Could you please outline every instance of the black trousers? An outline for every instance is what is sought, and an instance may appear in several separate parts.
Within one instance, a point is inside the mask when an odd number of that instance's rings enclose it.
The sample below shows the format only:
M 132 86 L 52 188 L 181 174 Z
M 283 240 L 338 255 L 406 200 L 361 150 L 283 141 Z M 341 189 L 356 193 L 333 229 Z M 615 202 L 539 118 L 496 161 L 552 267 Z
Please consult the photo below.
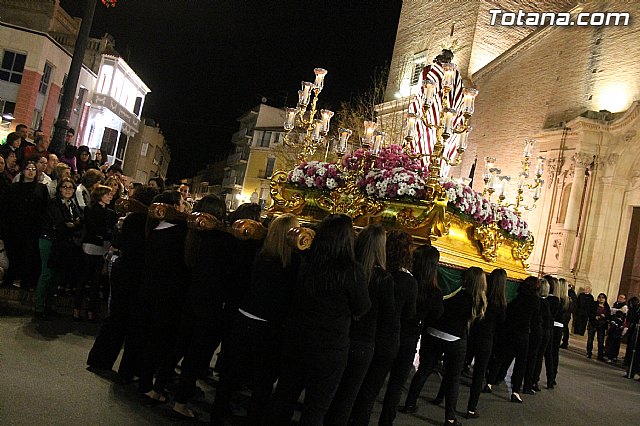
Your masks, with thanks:
M 348 360 L 338 388 L 334 396 L 330 406 L 325 416 L 325 424 L 335 426 L 347 426 L 353 406 L 361 386 L 372 360 L 374 351 L 374 342 L 366 342 L 355 340 L 351 340 L 349 350 Z
M 598 353 L 597 355 L 598 359 L 603 358 L 604 352 L 604 344 L 605 338 L 606 328 L 602 327 L 589 326 L 588 333 L 588 337 L 586 351 L 587 349 L 587 355 L 592 355 L 594 338 L 597 333 L 597 347 Z
M 21 288 L 25 290 L 36 288 L 41 271 L 41 260 L 39 246 L 39 234 L 35 234 L 18 232 L 18 233 L 6 236 L 5 243 L 6 252 L 9 262 L 9 268 L 4 278 L 4 282 L 6 286 L 10 286 L 14 280 L 21 279 Z
M 515 356 L 515 364 L 511 378 L 512 392 L 519 393 L 521 389 L 527 361 L 529 338 L 529 333 L 526 334 L 514 334 L 506 338 L 499 347 L 499 352 L 492 362 L 487 382 L 490 384 L 495 384 L 503 369 L 507 369 Z
M 99 294 L 100 278 L 104 264 L 104 260 L 103 256 L 97 255 L 89 255 L 83 252 L 83 263 L 84 267 L 83 278 L 77 282 L 74 297 L 74 309 L 81 309 L 83 300 L 87 296 L 89 302 L 87 308 L 88 312 L 96 313 L 99 301 Z
M 132 271 L 125 271 L 120 261 L 116 260 L 111 271 L 111 293 L 108 317 L 104 321 L 88 357 L 87 364 L 96 367 L 111 370 L 129 334 L 131 323 L 132 312 L 136 303 L 137 289 L 131 286 L 131 279 L 125 276 Z
M 551 340 L 551 345 L 553 361 L 553 374 L 551 378 L 554 383 L 557 376 L 557 372 L 559 364 L 559 356 L 560 346 L 562 338 L 563 328 L 553 326 L 553 334 Z
M 325 415 L 337 390 L 348 359 L 349 353 L 348 347 L 340 348 L 324 347 L 314 340 L 311 335 L 293 336 L 289 335 L 285 337 L 283 352 L 283 369 L 274 394 L 272 400 L 269 424 L 275 426 L 281 426 L 290 424 L 296 403 L 302 391 L 305 390 L 305 399 L 301 418 L 299 424 L 307 426 L 323 426 Z
M 532 380 L 532 384 L 535 384 L 539 382 L 542 369 L 543 360 L 546 368 L 547 380 L 549 383 L 553 373 L 553 359 L 551 353 L 551 346 L 550 346 L 552 331 L 551 329 L 543 329 L 543 332 L 538 350 L 535 359 L 535 366 Z
M 418 370 L 412 380 L 405 404 L 406 405 L 415 405 L 420 393 L 426 381 L 435 368 L 440 357 L 444 352 L 444 366 L 443 385 L 445 388 L 445 420 L 456 420 L 456 409 L 459 390 L 459 382 L 461 373 L 465 358 L 467 342 L 466 339 L 461 339 L 451 342 L 434 337 L 428 334 L 424 334 L 422 345 L 425 348 L 420 350 L 420 364 Z
M 538 333 L 531 333 L 529 336 L 529 342 L 527 360 L 525 371 L 524 382 L 524 390 L 530 390 L 535 382 L 535 370 L 536 362 L 540 347 L 542 339 L 542 335 Z
M 376 343 L 371 363 L 360 388 L 352 409 L 349 424 L 355 426 L 366 426 L 369 424 L 371 415 L 375 401 L 383 385 L 386 378 L 393 366 L 399 349 L 399 341 L 395 339 L 393 341 Z
M 389 373 L 389 378 L 383 402 L 383 408 L 379 418 L 379 425 L 384 426 L 392 425 L 395 418 L 397 410 L 402 394 L 402 389 L 413 367 L 413 363 L 416 352 L 419 335 L 414 339 L 401 342 L 395 359 Z
M 584 312 L 578 312 L 575 314 L 573 328 L 574 326 L 574 334 L 577 334 L 583 336 L 585 333 L 587 327 L 588 319 L 588 313 Z
M 561 347 L 567 348 L 568 347 L 569 335 L 569 328 L 568 321 L 563 323 L 563 331 L 562 338 Z
M 622 336 L 622 328 L 614 324 L 609 327 L 605 344 L 606 354 L 609 359 L 617 359 L 619 354 Z
M 220 373 L 220 380 L 217 388 L 211 416 L 211 425 L 225 425 L 225 418 L 229 413 L 229 405 L 233 391 L 246 383 L 251 383 L 251 399 L 248 416 L 250 425 L 260 425 L 266 422 L 273 386 L 280 374 L 282 343 L 282 327 L 273 325 L 266 321 L 255 320 L 239 314 L 226 345 L 227 355 L 224 369 Z
M 467 406 L 467 411 L 476 412 L 478 402 L 485 378 L 493 346 L 493 337 L 476 337 L 478 336 L 469 339 L 469 349 L 467 352 L 472 358 L 475 358 L 472 381 L 469 400 Z

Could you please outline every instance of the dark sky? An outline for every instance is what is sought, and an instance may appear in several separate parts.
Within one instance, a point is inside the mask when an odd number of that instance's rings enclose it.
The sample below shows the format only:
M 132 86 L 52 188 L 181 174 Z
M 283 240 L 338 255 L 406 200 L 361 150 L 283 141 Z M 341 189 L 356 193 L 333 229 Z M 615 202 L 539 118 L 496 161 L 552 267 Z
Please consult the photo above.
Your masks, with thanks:
M 235 119 L 266 97 L 271 106 L 295 106 L 300 80 L 313 81 L 313 67 L 323 67 L 329 71 L 318 105 L 336 110 L 340 101 L 365 90 L 372 84 L 370 78 L 375 67 L 390 62 L 402 0 L 368 0 L 317 1 L 287 0 L 118 0 L 117 7 L 106 9 L 99 0 L 90 34 L 96 38 L 108 33 L 115 37 L 117 50 L 152 90 L 146 99 L 142 115 L 158 121 L 171 147 L 172 157 L 169 172 L 169 179 L 190 177 L 217 156 L 231 149 L 230 135 L 239 128 Z M 73 16 L 82 16 L 83 3 L 76 0 L 61 0 L 62 7 Z

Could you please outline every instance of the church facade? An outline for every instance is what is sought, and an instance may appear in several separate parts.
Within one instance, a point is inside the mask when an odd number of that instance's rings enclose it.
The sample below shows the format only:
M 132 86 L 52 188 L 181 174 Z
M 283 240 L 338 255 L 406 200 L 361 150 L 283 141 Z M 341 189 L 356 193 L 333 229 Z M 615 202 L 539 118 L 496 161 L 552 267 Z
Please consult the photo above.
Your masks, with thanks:
M 382 124 L 400 121 L 412 96 L 420 90 L 421 70 L 444 48 L 450 48 L 466 86 L 479 89 L 468 149 L 460 165 L 450 171 L 451 177 L 467 177 L 477 157 L 473 188 L 482 191 L 484 157 L 494 157 L 502 175 L 513 178 L 505 203 L 514 203 L 515 181 L 520 172 L 525 138 L 537 139 L 532 157 L 534 168 L 536 156 L 545 156 L 544 187 L 535 209 L 523 212 L 536 240 L 535 249 L 529 260 L 531 274 L 553 273 L 576 283 L 576 289 L 590 284 L 594 293 L 603 292 L 613 299 L 621 292 L 628 296 L 640 294 L 640 132 L 640 46 L 636 41 L 640 35 L 640 3 L 623 0 L 569 1 L 494 1 L 490 0 L 446 1 L 419 0 L 403 2 L 384 103 L 377 107 Z M 506 12 L 564 13 L 574 22 L 580 14 L 597 17 L 606 12 L 627 13 L 631 19 L 607 25 L 502 25 L 500 18 L 491 22 L 497 11 Z M 531 205 L 531 191 L 525 191 L 525 204 Z

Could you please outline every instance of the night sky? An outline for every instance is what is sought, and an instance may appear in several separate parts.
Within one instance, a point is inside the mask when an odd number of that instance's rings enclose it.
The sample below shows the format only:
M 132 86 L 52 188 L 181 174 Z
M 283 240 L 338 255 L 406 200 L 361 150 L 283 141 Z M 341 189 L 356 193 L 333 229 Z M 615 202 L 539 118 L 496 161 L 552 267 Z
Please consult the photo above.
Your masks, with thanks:
M 264 96 L 268 104 L 276 107 L 295 106 L 300 80 L 313 81 L 313 67 L 323 67 L 329 71 L 319 102 L 320 107 L 337 110 L 340 102 L 366 90 L 371 84 L 370 78 L 375 67 L 390 63 L 402 0 L 345 0 L 339 1 L 267 0 L 118 0 L 116 7 L 107 9 L 99 0 L 90 34 L 96 38 L 108 33 L 115 37 L 117 50 L 152 90 L 145 100 L 143 116 L 157 120 L 171 147 L 172 158 L 169 170 L 169 180 L 190 177 L 212 160 L 231 149 L 230 135 L 239 128 L 235 119 L 260 102 Z M 61 0 L 62 7 L 73 16 L 82 16 L 83 3 L 76 0 Z

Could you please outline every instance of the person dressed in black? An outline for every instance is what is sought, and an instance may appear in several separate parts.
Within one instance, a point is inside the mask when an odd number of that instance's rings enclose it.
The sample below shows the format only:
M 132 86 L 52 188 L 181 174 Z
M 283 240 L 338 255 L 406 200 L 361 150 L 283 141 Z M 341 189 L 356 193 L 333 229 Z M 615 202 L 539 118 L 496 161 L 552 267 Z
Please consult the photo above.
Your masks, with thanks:
M 587 346 L 587 358 L 591 358 L 592 356 L 594 338 L 597 333 L 597 341 L 598 347 L 597 360 L 604 360 L 604 347 L 605 335 L 607 327 L 611 314 L 610 306 L 607 302 L 607 297 L 605 293 L 600 293 L 597 298 L 592 304 L 589 315 L 588 335 Z
M 25 165 L 21 174 L 19 181 L 11 184 L 0 207 L 3 211 L 3 223 L 6 249 L 9 260 L 9 269 L 4 279 L 7 284 L 11 284 L 15 280 L 21 278 L 20 287 L 24 290 L 33 290 L 37 286 L 41 268 L 41 262 L 39 246 L 39 239 L 41 232 L 41 226 L 47 212 L 47 206 L 49 198 L 47 187 L 37 181 L 37 167 L 35 161 L 29 160 Z
M 540 313 L 541 323 L 539 343 L 535 351 L 530 347 L 530 352 L 525 373 L 523 393 L 533 395 L 540 390 L 538 383 L 542 367 L 542 363 L 546 355 L 547 377 L 547 382 L 551 383 L 553 367 L 553 359 L 551 355 L 550 344 L 551 338 L 553 331 L 553 319 L 558 307 L 559 299 L 550 294 L 550 287 L 549 280 L 542 278 L 540 282 L 539 294 L 540 298 Z M 551 303 L 553 306 L 553 314 L 550 308 Z
M 625 354 L 623 362 L 623 366 L 628 367 L 628 377 L 632 378 L 637 370 L 638 360 L 640 356 L 640 352 L 636 351 L 634 367 L 631 364 L 634 357 L 634 352 L 638 328 L 638 324 L 640 317 L 640 299 L 634 296 L 629 299 L 628 304 L 628 311 L 625 319 L 625 323 L 623 331 L 623 337 L 627 335 L 627 342 Z
M 569 323 L 572 318 L 575 323 L 575 315 L 577 303 L 577 295 L 574 289 L 574 284 L 568 283 L 568 294 L 570 303 L 569 308 L 565 313 L 563 321 L 564 326 L 562 340 L 560 348 L 564 349 L 568 348 L 569 337 L 570 333 L 569 328 Z
M 587 285 L 584 287 L 584 291 L 577 296 L 576 305 L 576 312 L 573 327 L 573 333 L 583 336 L 586 330 L 589 319 L 589 315 L 595 299 L 591 293 L 591 287 Z
M 559 299 L 558 307 L 553 319 L 553 327 L 550 345 L 552 360 L 552 367 L 553 369 L 551 377 L 547 373 L 547 389 L 553 389 L 556 384 L 556 380 L 559 363 L 559 355 L 565 319 L 570 306 L 570 299 L 568 293 L 568 288 L 567 281 L 563 278 L 555 278 L 548 275 L 544 277 L 552 283 L 551 290 L 555 296 Z M 552 304 L 549 309 L 553 309 Z
M 84 209 L 84 219 L 86 230 L 82 245 L 84 264 L 84 279 L 76 287 L 74 301 L 73 319 L 79 322 L 83 299 L 88 295 L 87 319 L 91 322 L 96 321 L 96 314 L 98 306 L 100 277 L 104 266 L 104 256 L 107 252 L 110 244 L 113 228 L 118 220 L 115 212 L 107 207 L 112 198 L 111 187 L 99 185 L 91 193 L 91 204 Z
M 187 228 L 185 222 L 176 218 L 168 220 L 148 220 L 144 265 L 139 294 L 140 308 L 140 333 L 144 338 L 140 360 L 140 372 L 138 388 L 145 404 L 153 405 L 168 401 L 163 394 L 164 386 L 154 387 L 153 378 L 163 361 L 168 357 L 173 355 L 185 298 L 191 281 L 184 255 Z M 171 205 L 178 213 L 183 211 L 182 197 L 178 191 L 165 191 L 154 198 L 153 202 Z
M 394 288 L 393 277 L 385 270 L 386 264 L 386 232 L 380 224 L 373 224 L 366 227 L 358 234 L 355 244 L 356 259 L 364 266 L 365 280 L 368 284 L 371 307 L 367 313 L 352 320 L 349 336 L 350 342 L 348 361 L 339 386 L 336 392 L 330 407 L 325 417 L 325 425 L 347 425 L 353 405 L 372 360 L 377 341 L 388 345 L 393 338 L 394 330 L 395 305 L 393 292 Z
M 354 403 L 349 424 L 368 426 L 375 401 L 397 357 L 400 343 L 401 321 L 410 321 L 414 319 L 416 314 L 417 283 L 410 272 L 412 265 L 411 247 L 412 243 L 412 237 L 404 231 L 394 231 L 387 233 L 386 252 L 387 271 L 393 276 L 394 285 L 395 315 L 392 322 L 393 326 L 390 333 L 381 333 L 389 324 L 379 324 L 386 319 L 380 316 L 374 351 L 373 358 Z M 416 349 L 414 344 L 413 353 Z
M 291 307 L 300 262 L 299 257 L 286 241 L 287 233 L 290 229 L 299 226 L 297 218 L 291 214 L 284 214 L 274 219 L 271 223 L 263 245 L 251 268 L 251 284 L 247 295 L 238 308 L 238 316 L 231 333 L 226 348 L 229 359 L 221 373 L 211 416 L 211 424 L 223 425 L 229 413 L 229 404 L 232 392 L 244 383 L 251 383 L 251 401 L 248 415 L 250 425 L 260 425 L 265 421 L 273 386 L 280 374 L 280 357 L 282 350 L 283 326 Z
M 459 380 L 465 358 L 469 326 L 475 321 L 483 318 L 487 307 L 486 292 L 487 285 L 485 275 L 481 268 L 471 267 L 463 272 L 461 287 L 448 296 L 443 302 L 444 308 L 443 315 L 430 326 L 426 328 L 421 345 L 419 368 L 412 380 L 405 403 L 405 408 L 416 406 L 417 399 L 424 384 L 429 376 L 433 371 L 440 357 L 444 352 L 444 374 L 443 378 L 445 393 L 445 425 L 459 425 L 456 414 L 456 408 L 459 391 Z
M 613 363 L 617 361 L 620 349 L 625 320 L 628 310 L 626 299 L 626 295 L 620 293 L 616 302 L 611 307 L 611 312 L 612 314 L 605 344 L 606 355 L 608 363 Z
M 219 338 L 223 324 L 224 292 L 232 277 L 234 271 L 228 267 L 235 252 L 229 248 L 233 246 L 233 238 L 229 233 L 219 230 L 203 231 L 189 229 L 186 239 L 182 258 L 191 269 L 191 280 L 185 270 L 183 279 L 191 286 L 183 288 L 181 296 L 184 302 L 174 321 L 175 333 L 172 347 L 167 350 L 161 363 L 154 386 L 153 398 L 164 390 L 170 379 L 178 362 L 182 357 L 181 372 L 175 396 L 175 404 L 169 414 L 178 419 L 192 419 L 196 416 L 187 405 L 197 392 L 196 382 L 201 373 L 210 361 L 211 347 Z M 226 214 L 224 201 L 214 195 L 206 195 L 194 206 L 194 212 L 208 213 L 216 218 L 219 222 L 224 223 Z M 178 191 L 171 191 L 180 197 L 182 206 L 182 197 Z
M 496 328 L 502 326 L 506 317 L 506 288 L 507 274 L 504 269 L 495 269 L 489 274 L 487 282 L 487 307 L 484 318 L 475 321 L 472 325 L 469 335 L 468 349 L 467 354 L 474 360 L 472 381 L 466 416 L 468 418 L 475 418 L 479 417 L 477 406 L 484 381 L 493 346 L 493 339 Z
M 436 247 L 424 245 L 417 248 L 413 255 L 413 264 L 412 269 L 417 285 L 416 316 L 401 319 L 400 342 L 398 353 L 391 370 L 383 402 L 383 407 L 379 420 L 379 425 L 391 425 L 395 419 L 402 393 L 402 389 L 412 369 L 418 342 L 423 327 L 428 327 L 434 324 L 444 312 L 442 292 L 438 286 L 437 271 L 440 254 Z
M 286 325 L 283 355 L 283 370 L 275 391 L 271 408 L 270 424 L 280 426 L 290 423 L 298 397 L 305 389 L 305 397 L 300 424 L 316 426 L 322 425 L 347 363 L 349 352 L 349 331 L 352 318 L 363 316 L 371 306 L 363 268 L 355 259 L 352 221 L 349 216 L 341 214 L 326 216 L 319 226 L 308 255 L 302 265 L 292 310 Z
M 540 309 L 540 299 L 537 295 L 539 284 L 538 277 L 528 277 L 518 286 L 518 295 L 507 306 L 504 336 L 497 350 L 497 356 L 491 360 L 486 390 L 491 393 L 492 386 L 496 384 L 498 376 L 504 365 L 508 366 L 515 357 L 515 364 L 511 378 L 512 390 L 511 401 L 517 403 L 523 403 L 520 393 L 525 372 L 528 353 L 529 336 L 531 328 L 532 320 Z
M 135 333 L 134 317 L 138 307 L 138 296 L 144 263 L 145 228 L 148 214 L 144 212 L 130 212 L 124 219 L 113 245 L 120 251 L 120 255 L 112 267 L 110 281 L 111 292 L 109 310 L 109 315 L 104 321 L 87 359 L 88 370 L 107 378 L 118 381 L 130 382 L 135 375 L 139 374 L 137 358 L 140 348 L 135 348 L 141 338 Z M 156 190 L 145 186 L 139 190 L 130 198 L 137 201 L 143 206 L 149 206 L 158 194 Z M 119 376 L 114 375 L 112 369 L 122 347 L 126 344 L 125 349 L 119 368 Z
M 533 389 L 535 366 L 543 335 L 543 322 L 549 319 L 544 317 L 546 313 L 542 313 L 542 309 L 538 309 L 534 314 L 531 319 L 528 347 L 527 359 L 523 379 L 523 393 L 531 395 L 536 394 Z M 539 298 L 539 306 L 542 306 L 541 291 L 542 280 L 539 280 L 539 283 L 537 287 L 537 295 Z

